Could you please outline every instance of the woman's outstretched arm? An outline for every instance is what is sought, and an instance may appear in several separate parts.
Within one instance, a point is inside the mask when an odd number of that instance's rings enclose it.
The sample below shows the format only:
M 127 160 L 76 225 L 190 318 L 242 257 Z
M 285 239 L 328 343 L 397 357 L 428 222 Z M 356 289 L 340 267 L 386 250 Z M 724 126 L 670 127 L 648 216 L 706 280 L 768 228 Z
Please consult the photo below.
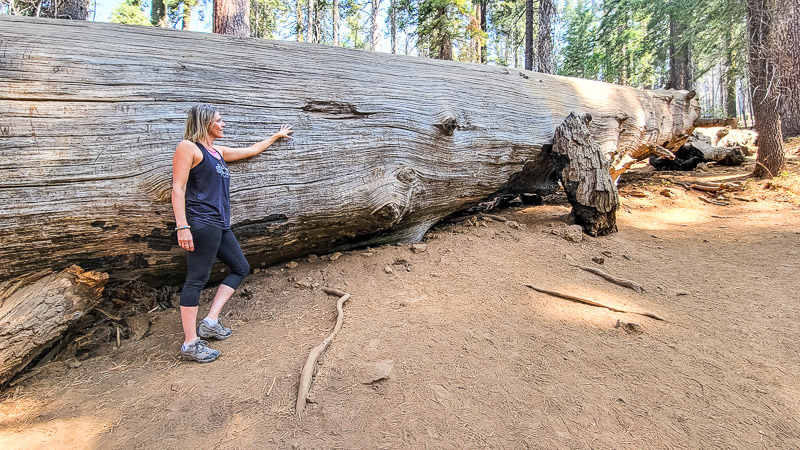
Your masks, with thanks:
M 242 148 L 233 148 L 221 146 L 215 146 L 215 148 L 221 152 L 224 160 L 228 162 L 234 161 L 247 158 L 258 155 L 269 147 L 279 139 L 284 138 L 292 139 L 290 135 L 293 131 L 290 125 L 282 125 L 280 130 L 268 138 L 248 147 Z

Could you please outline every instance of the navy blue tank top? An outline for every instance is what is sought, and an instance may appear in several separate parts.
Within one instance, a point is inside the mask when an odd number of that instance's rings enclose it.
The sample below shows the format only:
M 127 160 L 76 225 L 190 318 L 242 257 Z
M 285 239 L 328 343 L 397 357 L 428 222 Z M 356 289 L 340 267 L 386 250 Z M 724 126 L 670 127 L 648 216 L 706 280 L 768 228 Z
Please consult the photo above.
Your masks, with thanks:
M 213 226 L 224 230 L 230 227 L 229 171 L 224 159 L 216 159 L 201 143 L 195 143 L 200 149 L 203 155 L 203 160 L 190 170 L 186 190 L 186 215 L 188 221 L 197 222 Z

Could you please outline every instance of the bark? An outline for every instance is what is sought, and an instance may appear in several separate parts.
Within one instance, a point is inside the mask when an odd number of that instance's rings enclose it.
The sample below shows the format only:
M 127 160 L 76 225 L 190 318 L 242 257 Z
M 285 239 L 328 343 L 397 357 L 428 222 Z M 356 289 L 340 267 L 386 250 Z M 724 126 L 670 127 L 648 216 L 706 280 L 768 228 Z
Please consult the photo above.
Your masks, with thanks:
M 250 33 L 249 17 L 250 5 L 250 0 L 215 0 L 213 3 L 213 32 L 217 34 L 222 34 L 243 37 L 249 37 Z
M 371 13 L 370 40 L 370 50 L 376 51 L 379 44 L 378 24 L 378 20 L 380 7 L 380 0 L 371 0 L 371 4 L 372 8 Z
M 784 139 L 800 135 L 800 3 L 796 0 L 779 0 L 776 36 L 776 42 L 780 43 L 777 48 L 778 54 L 778 67 L 781 87 L 779 95 L 779 112 L 781 120 L 781 131 Z
M 163 0 L 152 0 L 151 9 L 151 22 L 153 26 L 165 28 L 166 27 L 167 21 L 167 14 L 166 7 Z
M 667 146 L 690 134 L 700 107 L 687 91 L 640 90 L 595 81 L 523 72 L 508 68 L 434 60 L 324 46 L 197 33 L 175 33 L 168 30 L 101 23 L 68 23 L 7 16 L 0 18 L 0 42 L 7 42 L 0 68 L 0 157 L 0 260 L 0 281 L 45 268 L 60 270 L 74 263 L 91 270 L 100 268 L 118 281 L 138 277 L 155 284 L 183 281 L 184 251 L 174 245 L 174 217 L 170 203 L 172 154 L 183 133 L 187 109 L 195 103 L 216 105 L 228 126 L 220 145 L 245 146 L 268 136 L 286 122 L 295 126 L 294 140 L 277 143 L 262 155 L 231 164 L 232 228 L 252 266 L 371 244 L 418 241 L 427 229 L 443 217 L 486 199 L 542 153 L 542 147 L 551 143 L 555 129 L 572 110 L 592 114 L 591 133 L 603 152 L 621 160 L 645 154 L 651 145 Z M 183 48 L 180 53 L 153 53 L 153 48 Z
M 183 5 L 182 18 L 182 30 L 189 30 L 190 26 L 192 7 L 184 1 Z
M 21 287 L 6 289 L 0 295 L 0 387 L 7 382 L 37 356 L 47 349 L 73 325 L 99 302 L 105 284 L 109 277 L 104 273 L 85 271 L 77 266 L 72 266 L 60 272 L 46 275 Z
M 552 54 L 552 28 L 551 23 L 556 11 L 553 0 L 540 0 L 539 23 L 539 28 L 537 40 L 537 72 L 545 73 L 549 74 L 553 73 Z
M 524 66 L 525 70 L 533 70 L 533 60 L 534 56 L 533 47 L 533 0 L 526 0 L 525 4 L 526 9 L 525 30 L 525 59 Z
M 485 37 L 488 33 L 487 22 L 487 10 L 488 0 L 479 0 L 480 14 L 480 25 L 481 29 Z M 487 62 L 488 58 L 487 39 L 482 39 L 481 43 L 480 56 L 480 61 L 482 64 Z
M 306 34 L 306 41 L 312 43 L 316 43 L 316 37 L 314 31 L 316 27 L 316 22 L 315 13 L 316 9 L 315 4 L 315 0 L 307 0 L 306 11 L 307 16 L 306 21 L 307 25 Z
M 303 41 L 303 32 L 304 28 L 303 19 L 302 4 L 302 0 L 296 0 L 296 25 L 295 30 L 298 43 Z
M 333 45 L 338 47 L 339 43 L 339 29 L 340 25 L 339 4 L 339 0 L 333 0 L 333 11 L 332 15 L 333 17 L 332 21 Z
M 88 18 L 89 8 L 89 0 L 66 0 L 61 2 L 60 7 L 55 15 L 55 18 L 77 20 L 85 20 Z
M 670 37 L 669 41 L 670 65 L 670 80 L 671 88 L 683 90 L 691 88 L 691 77 L 690 58 L 688 42 L 684 37 L 685 26 L 673 17 L 673 15 L 670 15 Z
M 734 113 L 733 117 L 725 118 L 700 118 L 694 121 L 694 127 L 698 128 L 713 127 L 726 126 L 732 128 L 737 128 L 738 125 L 735 112 Z
M 756 143 L 758 150 L 755 169 L 753 175 L 760 178 L 777 176 L 785 169 L 786 160 L 782 145 L 781 124 L 778 108 L 778 83 L 775 56 L 778 43 L 773 31 L 776 0 L 747 0 L 747 26 L 750 39 L 748 52 L 751 90 L 755 124 L 755 130 L 758 135 Z
M 397 16 L 396 5 L 396 0 L 390 0 L 390 34 L 391 54 L 397 54 L 396 47 L 397 30 L 396 27 Z
M 584 232 L 592 236 L 606 235 L 617 231 L 616 220 L 616 212 L 619 207 L 618 193 L 609 171 L 609 162 L 592 136 L 588 126 L 592 119 L 590 114 L 577 115 L 570 113 L 564 121 L 555 131 L 551 153 L 556 171 L 572 206 L 570 217 L 574 222 L 582 227 Z

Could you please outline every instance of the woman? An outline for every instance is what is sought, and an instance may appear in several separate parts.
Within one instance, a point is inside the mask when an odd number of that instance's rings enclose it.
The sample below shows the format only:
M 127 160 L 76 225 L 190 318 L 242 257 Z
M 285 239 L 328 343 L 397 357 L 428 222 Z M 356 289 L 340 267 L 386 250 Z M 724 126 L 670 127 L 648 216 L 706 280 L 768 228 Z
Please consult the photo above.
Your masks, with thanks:
M 245 148 L 232 148 L 213 145 L 215 140 L 223 137 L 224 122 L 214 108 L 206 105 L 195 105 L 189 111 L 184 138 L 178 145 L 173 158 L 172 204 L 174 212 L 179 246 L 187 250 L 187 278 L 180 295 L 181 318 L 185 338 L 181 351 L 182 357 L 202 363 L 214 361 L 221 352 L 209 348 L 207 341 L 199 339 L 226 339 L 232 334 L 231 329 L 223 326 L 219 319 L 221 309 L 241 282 L 249 273 L 250 267 L 230 229 L 229 174 L 227 163 L 257 155 L 282 138 L 291 139 L 292 128 L 286 125 L 269 138 Z M 196 324 L 200 293 L 209 278 L 213 263 L 217 257 L 230 268 L 231 272 L 219 286 L 208 313 L 197 329 Z

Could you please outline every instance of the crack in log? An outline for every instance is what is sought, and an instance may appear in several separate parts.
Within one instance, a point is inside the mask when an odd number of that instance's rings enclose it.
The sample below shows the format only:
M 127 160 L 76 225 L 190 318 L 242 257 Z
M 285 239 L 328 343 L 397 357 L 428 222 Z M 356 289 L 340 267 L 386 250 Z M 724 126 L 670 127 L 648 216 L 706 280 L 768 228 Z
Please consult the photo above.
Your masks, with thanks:
M 320 114 L 329 119 L 356 119 L 368 117 L 377 113 L 375 112 L 364 112 L 358 111 L 355 105 L 346 102 L 326 101 L 307 101 L 306 105 L 302 108 L 303 111 Z

